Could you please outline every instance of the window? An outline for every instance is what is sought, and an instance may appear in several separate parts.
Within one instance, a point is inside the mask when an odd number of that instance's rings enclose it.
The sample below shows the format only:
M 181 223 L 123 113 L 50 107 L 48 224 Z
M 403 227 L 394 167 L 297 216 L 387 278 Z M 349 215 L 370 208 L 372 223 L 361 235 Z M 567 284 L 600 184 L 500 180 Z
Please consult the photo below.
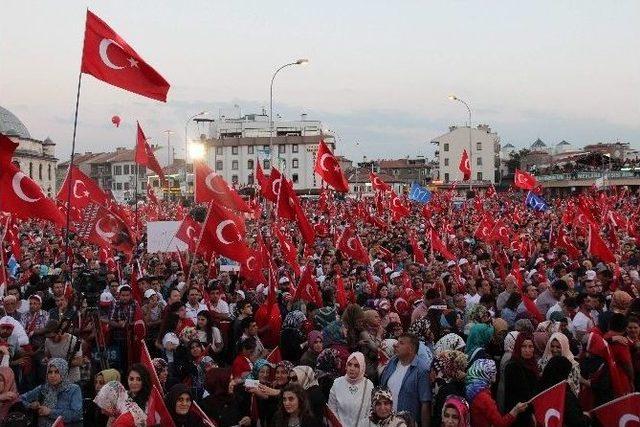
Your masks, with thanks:
M 482 149 L 482 142 L 477 142 L 476 145 L 476 151 L 481 151 Z
M 263 151 L 266 153 L 270 152 L 269 151 L 269 145 L 263 145 Z
M 123 174 L 125 175 L 129 175 L 130 171 L 130 165 L 126 164 L 127 165 L 123 165 Z M 132 171 L 133 173 L 133 170 Z
M 122 183 L 116 183 L 116 189 L 118 190 L 122 190 Z
M 483 179 L 483 173 L 481 172 L 477 172 L 477 179 L 478 181 L 482 181 Z
M 130 189 L 130 184 L 129 182 L 125 182 L 124 185 L 124 189 L 125 191 Z
M 481 157 L 477 157 L 476 163 L 478 166 L 482 166 L 483 162 L 482 164 L 482 159 Z
M 247 161 L 247 169 L 252 170 L 254 169 L 254 160 L 251 159 Z
M 295 158 L 293 159 L 292 160 L 292 169 L 297 169 L 299 166 L 299 160 Z
M 223 147 L 216 147 L 215 152 L 216 155 L 222 155 L 223 153 Z
M 292 147 L 292 153 L 298 153 L 299 148 L 297 144 L 293 144 Z
M 254 183 L 254 177 L 253 173 L 250 173 L 247 178 L 247 182 L 249 185 L 253 185 Z
M 247 153 L 250 154 L 254 154 L 254 146 L 251 145 L 247 147 Z
M 449 143 L 444 143 L 443 146 L 443 150 L 444 152 L 448 152 L 449 150 Z
M 122 175 L 122 166 L 120 165 L 116 165 L 114 168 L 114 175 Z
M 115 190 L 116 188 L 116 183 L 114 183 L 116 182 L 112 183 L 112 189 Z
M 237 160 L 233 160 L 232 163 L 232 170 L 238 170 L 239 168 L 239 162 Z
M 138 176 L 143 177 L 147 176 L 146 175 L 146 167 L 144 166 L 140 166 L 139 168 L 136 164 L 136 167 L 138 171 Z
M 33 178 L 33 163 L 31 162 L 29 162 L 29 177 L 32 178 Z
M 223 162 L 221 160 L 217 160 L 215 164 L 215 169 L 219 171 L 221 171 L 223 168 Z
M 51 180 L 52 178 L 52 168 L 50 163 L 48 166 L 48 180 Z
M 142 190 L 146 190 L 147 182 L 143 181 L 142 180 L 141 185 Z
M 238 175 L 232 175 L 232 184 L 238 184 Z
M 279 144 L 278 147 L 278 152 L 279 154 L 283 154 L 286 153 L 286 145 L 282 144 Z
M 38 169 L 38 179 L 41 180 L 42 180 L 43 165 L 41 164 L 39 164 Z
M 450 159 L 446 158 L 444 160 L 444 166 L 449 166 L 449 160 Z
M 445 183 L 448 182 L 449 182 L 449 173 L 445 173 L 444 175 L 444 179 Z
M 293 183 L 298 183 L 299 179 L 298 174 L 296 173 L 294 174 L 292 174 L 292 179 Z
M 238 155 L 238 146 L 232 146 L 232 155 Z
M 271 169 L 270 160 L 265 159 L 263 162 L 263 169 L 267 170 L 270 169 Z

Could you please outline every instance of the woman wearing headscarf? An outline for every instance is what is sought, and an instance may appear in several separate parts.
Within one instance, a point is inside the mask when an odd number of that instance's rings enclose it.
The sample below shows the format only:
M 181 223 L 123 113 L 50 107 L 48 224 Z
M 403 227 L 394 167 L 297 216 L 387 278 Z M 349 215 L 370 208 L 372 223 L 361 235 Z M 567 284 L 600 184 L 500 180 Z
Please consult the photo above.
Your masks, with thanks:
M 538 388 L 539 378 L 539 371 L 535 356 L 535 350 L 534 337 L 528 333 L 520 333 L 517 338 L 514 347 L 511 360 L 507 363 L 504 374 L 505 380 L 505 407 L 509 408 L 520 402 L 525 402 L 534 396 Z M 518 426 L 527 427 L 531 425 L 531 419 L 529 411 L 519 414 L 513 425 Z
M 97 373 L 94 377 L 94 386 L 95 396 L 99 393 L 103 386 L 111 381 L 115 381 L 119 383 L 121 380 L 120 372 L 115 369 L 107 369 Z M 84 419 L 85 423 L 92 423 L 98 426 L 106 426 L 109 417 L 102 412 L 101 407 L 100 409 L 94 401 L 84 410 L 86 410 Z
M 320 353 L 323 349 L 323 345 L 322 332 L 317 330 L 311 330 L 307 335 L 307 349 L 303 354 L 300 359 L 300 364 L 308 366 L 315 366 L 317 358 Z
M 316 377 L 326 401 L 329 398 L 330 390 L 333 385 L 335 379 L 344 374 L 345 368 L 339 353 L 338 350 L 331 348 L 325 348 L 318 356 L 316 363 Z
M 469 359 L 469 365 L 476 361 L 475 360 L 488 358 L 488 355 L 486 351 L 486 347 L 493 337 L 494 329 L 492 326 L 482 323 L 476 323 L 471 327 L 466 344 L 465 352 Z
M 470 427 L 470 413 L 469 406 L 466 400 L 458 395 L 451 395 L 445 400 L 441 413 L 441 418 L 442 420 L 441 427 Z
M 517 337 L 520 332 L 516 331 L 510 331 L 505 338 L 504 343 L 504 352 L 501 358 L 499 368 L 499 378 L 497 390 L 497 400 L 500 410 L 506 411 L 504 398 L 505 394 L 505 389 L 504 372 L 507 364 L 511 359 Z
M 0 420 L 5 419 L 12 405 L 18 400 L 19 396 L 17 390 L 14 373 L 10 367 L 0 367 Z
M 165 392 L 163 391 L 166 390 L 166 384 L 168 377 L 168 363 L 164 359 L 160 358 L 155 358 L 151 360 L 155 372 L 158 378 L 163 389 L 161 392 Z
M 323 417 L 323 413 L 324 407 L 327 402 L 321 390 L 312 368 L 308 366 L 295 366 L 290 373 L 290 383 L 297 383 L 305 390 L 313 415 L 320 419 Z
M 328 406 L 342 423 L 342 425 L 356 427 L 363 427 L 368 425 L 368 405 L 370 401 L 373 385 L 371 381 L 364 377 L 366 368 L 364 355 L 358 351 L 350 355 L 347 359 L 346 374 L 336 379 L 331 388 L 328 402 Z
M 543 354 L 538 363 L 540 372 L 543 372 L 548 362 L 552 357 L 559 356 L 565 357 L 573 365 L 568 376 L 568 384 L 574 394 L 578 397 L 580 389 L 580 367 L 578 362 L 570 350 L 570 346 L 568 338 L 562 332 L 557 332 L 552 334 L 548 341 Z
M 176 427 L 200 427 L 204 426 L 202 419 L 199 415 L 191 411 L 191 407 L 193 403 L 193 396 L 189 387 L 183 384 L 175 384 L 170 390 L 165 399 L 166 406 Z
M 125 388 L 119 381 L 112 380 L 106 383 L 100 390 L 93 401 L 100 409 L 103 414 L 109 417 L 106 426 L 111 427 L 115 425 L 124 425 L 128 424 L 135 427 L 146 426 L 147 417 L 143 409 L 138 405 L 129 397 Z
M 35 411 L 38 415 L 38 427 L 50 427 L 58 417 L 62 416 L 65 426 L 79 427 L 82 426 L 82 397 L 81 390 L 79 386 L 68 381 L 68 365 L 66 361 L 60 358 L 52 358 L 47 365 L 47 375 L 46 382 L 21 396 L 21 400 L 24 405 Z
M 369 427 L 407 427 L 405 420 L 396 414 L 393 409 L 393 396 L 390 390 L 385 387 L 376 387 L 371 394 L 371 403 L 368 416 L 369 416 Z
M 496 403 L 491 394 L 491 387 L 496 378 L 496 370 L 495 361 L 488 359 L 477 359 L 468 370 L 465 382 L 465 392 L 467 400 L 470 404 L 470 412 L 474 427 L 509 427 L 515 422 L 516 416 L 528 408 L 526 403 L 519 403 L 511 409 L 509 413 L 502 415 L 498 408 Z
M 377 379 L 378 351 L 382 341 L 383 330 L 381 326 L 381 319 L 379 313 L 375 310 L 371 309 L 364 312 L 364 329 L 360 333 L 360 348 L 365 357 L 367 368 L 366 376 L 371 379 Z
M 251 425 L 251 418 L 245 414 L 250 414 L 250 401 L 247 394 L 241 391 L 240 379 L 231 379 L 231 369 L 227 368 L 212 368 L 206 374 L 206 379 L 205 386 L 209 395 L 202 400 L 202 410 L 215 422 L 218 427 L 245 426 Z
M 465 353 L 455 350 L 445 350 L 435 355 L 431 368 L 430 375 L 430 382 L 433 389 L 432 402 L 432 406 L 434 417 L 434 425 L 440 425 L 440 420 L 441 410 L 448 395 L 464 395 L 464 384 L 468 359 Z
M 380 347 L 379 352 L 378 359 L 377 372 L 378 376 L 382 373 L 384 369 L 395 354 L 395 346 L 399 340 L 395 339 L 388 338 L 383 340 Z
M 444 351 L 451 350 L 464 351 L 466 345 L 464 339 L 458 335 L 454 333 L 448 333 L 438 340 L 434 346 L 434 352 L 437 356 L 437 354 Z
M 282 330 L 280 336 L 280 341 L 279 348 L 283 359 L 286 360 L 297 363 L 302 355 L 302 345 L 306 340 L 306 332 L 304 326 L 306 321 L 306 317 L 302 311 L 298 310 L 294 310 L 287 314 L 282 325 Z
M 567 358 L 561 355 L 555 355 L 548 359 L 545 365 L 537 392 L 541 392 L 559 383 L 568 379 L 573 368 L 573 363 Z M 565 394 L 563 425 L 569 427 L 587 427 L 591 425 L 591 418 L 584 414 L 581 407 L 578 399 L 571 387 L 567 387 Z

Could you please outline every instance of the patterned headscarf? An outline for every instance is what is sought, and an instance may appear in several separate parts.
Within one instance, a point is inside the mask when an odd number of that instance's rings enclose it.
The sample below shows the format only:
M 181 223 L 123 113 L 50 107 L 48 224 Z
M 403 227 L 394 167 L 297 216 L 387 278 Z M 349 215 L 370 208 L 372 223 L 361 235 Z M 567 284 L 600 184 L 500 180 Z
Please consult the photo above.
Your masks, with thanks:
M 298 310 L 293 310 L 286 316 L 282 326 L 284 330 L 288 328 L 293 329 L 301 330 L 303 325 L 306 320 L 306 316 L 302 311 Z
M 481 323 L 477 323 L 472 326 L 467 340 L 466 347 L 466 354 L 471 357 L 477 348 L 484 348 L 490 341 L 494 333 L 494 328 L 486 324 Z
M 322 329 L 323 339 L 323 343 L 324 347 L 329 347 L 337 344 L 342 345 L 346 345 L 346 337 L 343 330 L 343 323 L 341 320 L 337 320 L 330 323 Z
M 68 363 L 62 358 L 52 358 L 47 365 L 47 371 L 52 367 L 57 368 L 62 379 L 60 383 L 54 386 L 47 381 L 41 386 L 42 388 L 40 393 L 43 397 L 42 405 L 52 409 L 56 408 L 59 393 L 66 391 L 72 384 L 68 381 Z M 45 421 L 44 425 L 48 424 L 46 417 L 38 417 L 38 423 L 39 427 L 41 424 L 40 420 Z
M 469 309 L 468 314 L 468 318 L 470 322 L 477 323 L 482 323 L 486 318 L 490 314 L 487 308 L 482 304 L 475 304 Z
M 281 360 L 283 361 L 278 362 L 275 366 L 276 369 L 280 367 L 284 368 L 287 372 L 289 374 L 292 370 L 294 366 L 292 362 L 285 360 Z
M 434 347 L 434 351 L 436 354 L 444 351 L 451 350 L 463 351 L 465 347 L 465 342 L 462 337 L 454 333 L 449 333 L 441 338 L 437 341 Z
M 292 370 L 295 374 L 297 378 L 297 383 L 305 390 L 309 389 L 310 387 L 319 385 L 314 372 L 312 368 L 308 366 L 295 366 Z
M 460 419 L 458 423 L 458 427 L 470 427 L 470 414 L 469 405 L 465 399 L 459 396 L 451 395 L 447 397 L 442 409 L 442 413 L 443 417 L 447 407 L 451 407 L 457 410 L 459 415 Z
M 482 391 L 490 387 L 493 382 L 495 382 L 497 372 L 495 362 L 490 359 L 477 359 L 468 370 L 465 383 L 465 391 L 468 402 L 472 403 L 476 396 Z
M 164 359 L 160 358 L 156 358 L 152 359 L 152 364 L 157 375 L 158 374 L 159 375 L 162 371 L 168 368 L 168 364 L 167 363 Z
M 429 320 L 425 317 L 421 317 L 423 318 L 416 319 L 408 328 L 407 332 L 416 336 L 417 338 L 425 343 L 429 343 L 433 341 L 433 335 L 430 328 L 431 325 Z
M 316 360 L 316 369 L 322 373 L 331 377 L 335 379 L 336 378 L 344 374 L 345 371 L 345 367 L 338 351 L 332 348 L 326 348 L 319 354 Z
M 369 420 L 374 424 L 378 426 L 387 426 L 393 419 L 395 415 L 393 409 L 390 414 L 386 418 L 382 419 L 377 416 L 375 412 L 375 405 L 382 400 L 387 400 L 393 404 L 393 396 L 390 390 L 383 386 L 379 386 L 374 389 L 371 394 L 371 405 L 369 413 Z
M 505 353 L 512 353 L 515 345 L 515 342 L 520 332 L 516 331 L 510 331 L 506 336 L 504 340 L 504 349 Z
M 264 359 L 259 359 L 255 362 L 254 362 L 252 370 L 250 376 L 251 379 L 258 380 L 260 370 L 265 366 L 269 366 L 271 369 L 273 366 L 268 360 Z
M 468 361 L 468 357 L 465 353 L 455 350 L 446 350 L 436 354 L 431 366 L 431 369 L 435 378 L 434 385 L 435 391 L 433 392 L 437 395 L 439 387 L 452 381 L 461 381 L 465 379 Z
M 102 387 L 94 399 L 94 401 L 98 407 L 105 410 L 116 409 L 119 414 L 129 413 L 133 419 L 136 427 L 145 426 L 146 424 L 146 414 L 129 396 L 123 385 L 118 381 L 109 381 Z

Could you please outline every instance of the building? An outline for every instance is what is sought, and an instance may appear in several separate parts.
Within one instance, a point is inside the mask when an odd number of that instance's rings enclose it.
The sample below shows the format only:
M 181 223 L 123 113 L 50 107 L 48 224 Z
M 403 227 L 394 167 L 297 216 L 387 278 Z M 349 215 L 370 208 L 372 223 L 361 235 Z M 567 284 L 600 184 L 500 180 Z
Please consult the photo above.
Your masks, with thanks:
M 43 140 L 39 140 L 32 137 L 25 125 L 15 115 L 5 108 L 0 107 L 0 133 L 6 135 L 14 142 L 18 143 L 18 146 L 14 153 L 13 161 L 19 168 L 39 185 L 47 196 L 51 197 L 55 197 L 57 191 L 56 180 L 57 173 L 56 166 L 58 160 L 55 156 L 55 143 L 48 137 Z
M 491 131 L 488 125 L 481 124 L 476 127 L 462 126 L 451 126 L 448 133 L 436 137 L 430 142 L 437 145 L 436 154 L 438 165 L 439 175 L 438 179 L 445 185 L 454 182 L 461 182 L 464 177 L 459 169 L 459 165 L 464 149 L 469 153 L 472 176 L 471 185 L 485 185 L 498 182 L 500 178 L 499 171 L 500 140 L 497 133 Z
M 426 160 L 423 156 L 414 159 L 408 158 L 393 160 L 378 160 L 376 169 L 381 173 L 392 177 L 402 183 L 409 185 L 416 181 L 421 185 L 425 186 L 430 184 L 432 180 L 432 169 L 434 165 Z
M 259 160 L 266 174 L 271 169 L 269 148 L 270 125 L 268 116 L 264 112 L 260 114 L 251 114 L 233 119 L 223 117 L 210 122 L 209 135 L 203 139 L 205 147 L 205 158 L 210 167 L 232 185 L 239 187 L 254 184 L 256 164 Z M 303 114 L 299 121 L 282 121 L 274 122 L 273 142 L 275 166 L 293 181 L 295 190 L 304 191 L 320 188 L 320 178 L 313 172 L 318 144 L 321 139 L 331 148 L 335 150 L 335 138 L 324 129 L 320 121 L 310 120 Z

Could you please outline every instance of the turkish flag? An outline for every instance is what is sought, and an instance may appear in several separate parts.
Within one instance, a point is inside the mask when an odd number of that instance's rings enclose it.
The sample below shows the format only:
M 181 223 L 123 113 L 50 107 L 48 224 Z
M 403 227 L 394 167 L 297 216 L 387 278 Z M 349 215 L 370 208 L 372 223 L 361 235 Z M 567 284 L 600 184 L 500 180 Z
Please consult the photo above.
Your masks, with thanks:
M 313 302 L 316 306 L 321 307 L 323 306 L 322 298 L 317 284 L 313 276 L 313 263 L 309 263 L 304 269 L 295 293 L 294 300 L 298 300 L 300 299 L 309 302 Z
M 254 250 L 250 250 L 249 255 L 246 260 L 240 264 L 240 268 L 239 272 L 240 276 L 254 284 L 254 286 L 258 284 L 263 283 L 265 280 L 262 270 L 263 269 L 263 265 L 261 261 L 261 257 L 259 251 Z
M 339 192 L 348 192 L 348 182 L 337 160 L 323 140 L 319 143 L 315 166 L 314 170 L 325 182 Z
M 468 181 L 471 177 L 471 175 L 470 158 L 465 148 L 462 153 L 459 165 L 459 169 L 463 174 L 463 181 Z
M 155 385 L 153 385 L 146 407 L 147 421 L 147 425 L 152 426 L 160 425 L 160 427 L 175 427 L 175 424 L 166 406 L 161 393 L 159 391 Z
M 65 219 L 58 209 L 54 201 L 45 196 L 38 184 L 27 176 L 10 161 L 18 145 L 4 135 L 0 133 L 0 210 L 12 214 L 21 219 L 36 218 L 50 221 L 62 227 L 65 223 Z
M 81 223 L 77 225 L 79 237 L 83 238 L 92 243 L 105 248 L 113 247 L 126 253 L 132 253 L 135 246 L 133 234 L 129 226 L 120 217 L 103 206 L 93 203 L 85 208 L 83 218 Z
M 188 245 L 188 250 L 191 254 L 196 252 L 198 240 L 201 234 L 202 226 L 199 222 L 195 221 L 191 216 L 187 215 L 183 220 L 180 226 L 176 232 L 175 237 Z M 168 248 L 166 249 L 170 250 L 173 248 Z
M 315 242 L 316 233 L 315 229 L 308 219 L 305 212 L 301 205 L 300 201 L 296 193 L 291 189 L 292 193 L 291 196 L 294 202 L 294 210 L 297 224 L 303 238 L 303 239 L 307 245 L 313 245 Z
M 536 424 L 547 427 L 562 427 L 565 403 L 565 397 L 567 382 L 563 381 L 534 396 L 529 402 L 533 407 Z
M 408 237 L 414 256 L 414 261 L 425 266 L 427 264 L 424 252 L 418 244 L 417 239 L 414 232 L 407 228 L 407 233 Z
M 616 259 L 614 255 L 611 251 L 606 245 L 600 236 L 598 227 L 597 227 L 590 223 L 589 228 L 588 251 L 591 255 L 600 258 L 600 260 L 606 263 L 615 263 Z
M 516 187 L 526 190 L 533 190 L 539 185 L 536 179 L 532 174 L 516 169 L 514 177 L 514 183 Z
M 249 256 L 249 249 L 245 243 L 243 238 L 242 225 L 237 217 L 214 202 L 210 202 L 207 216 L 204 224 L 199 246 L 212 249 L 215 253 L 239 262 L 245 262 Z
M 566 251 L 568 256 L 576 261 L 581 255 L 581 251 L 571 243 L 571 242 L 563 227 L 559 227 L 555 237 L 552 244 L 557 247 L 564 248 Z
M 216 425 L 209 417 L 200 407 L 195 401 L 192 401 L 191 407 L 190 408 L 190 412 L 196 414 L 197 417 L 201 420 L 205 427 L 217 427 Z
M 147 185 L 146 189 L 147 199 L 148 202 L 154 205 L 156 205 L 158 204 L 158 200 L 152 187 L 153 186 Z
M 391 210 L 393 214 L 394 219 L 399 220 L 410 214 L 410 210 L 404 205 L 398 196 L 394 191 L 391 191 L 391 199 L 390 197 Z
M 495 224 L 492 217 L 487 215 L 482 220 L 479 224 L 473 236 L 477 239 L 489 242 L 491 237 L 491 232 L 494 228 Z
M 343 279 L 341 275 L 337 274 L 335 279 L 336 291 L 336 302 L 339 306 L 341 310 L 344 310 L 348 303 Z
M 276 203 L 277 199 L 277 193 L 273 191 L 272 182 L 274 178 L 274 172 L 275 168 L 272 169 L 270 176 L 266 176 L 263 171 L 260 161 L 258 161 L 256 167 L 256 180 L 260 188 L 262 194 L 266 199 Z
M 335 247 L 349 257 L 363 264 L 368 265 L 370 264 L 370 258 L 367 251 L 351 226 L 346 226 L 341 234 L 338 238 Z
M 166 102 L 167 94 L 170 86 L 166 80 L 150 66 L 116 33 L 103 21 L 91 12 L 87 10 L 85 33 L 82 59 L 81 72 L 92 75 L 96 78 L 112 85 L 143 96 L 161 101 Z
M 370 180 L 372 184 L 373 189 L 377 191 L 387 191 L 391 190 L 391 186 L 383 181 L 378 175 L 371 171 L 370 176 Z
M 431 243 L 431 248 L 432 252 L 439 252 L 445 259 L 450 260 L 455 260 L 456 258 L 449 250 L 442 241 L 439 237 L 436 232 L 433 228 L 429 228 L 428 237 Z
M 495 224 L 493 229 L 491 233 L 490 240 L 493 241 L 501 242 L 505 245 L 509 245 L 511 241 L 511 234 L 509 228 L 504 221 L 498 220 Z
M 140 343 L 141 347 L 140 356 L 140 363 L 144 365 L 148 370 L 151 377 L 151 381 L 153 385 L 159 389 L 163 389 L 162 388 L 160 381 L 153 365 L 151 357 L 146 344 L 144 340 L 141 340 Z
M 156 158 L 152 149 L 148 143 L 147 140 L 139 123 L 137 123 L 137 140 L 135 152 L 135 162 L 152 170 L 158 174 L 162 182 L 166 181 L 165 176 Z
M 298 264 L 297 257 L 297 249 L 294 245 L 280 230 L 277 226 L 273 226 L 273 231 L 280 245 L 281 251 L 285 259 L 289 265 L 299 277 L 300 274 L 300 268 Z
M 99 185 L 74 165 L 70 165 L 68 172 L 56 197 L 59 201 L 65 203 L 70 200 L 71 207 L 81 209 L 85 207 L 93 201 L 99 204 L 105 204 L 108 198 Z M 71 196 L 69 199 L 69 188 L 71 188 Z
M 592 416 L 595 416 L 603 426 L 617 426 L 636 427 L 640 426 L 640 393 L 636 392 L 613 400 L 595 408 L 590 412 Z
M 279 184 L 278 188 L 277 205 L 276 213 L 278 218 L 282 218 L 290 220 L 296 220 L 295 201 L 295 192 L 291 183 L 292 182 L 281 176 L 278 180 Z
M 213 171 L 206 163 L 199 161 L 194 163 L 195 173 L 195 202 L 200 203 L 212 201 L 235 211 L 251 212 L 251 209 L 239 195 L 236 191 L 232 189 L 224 179 Z

